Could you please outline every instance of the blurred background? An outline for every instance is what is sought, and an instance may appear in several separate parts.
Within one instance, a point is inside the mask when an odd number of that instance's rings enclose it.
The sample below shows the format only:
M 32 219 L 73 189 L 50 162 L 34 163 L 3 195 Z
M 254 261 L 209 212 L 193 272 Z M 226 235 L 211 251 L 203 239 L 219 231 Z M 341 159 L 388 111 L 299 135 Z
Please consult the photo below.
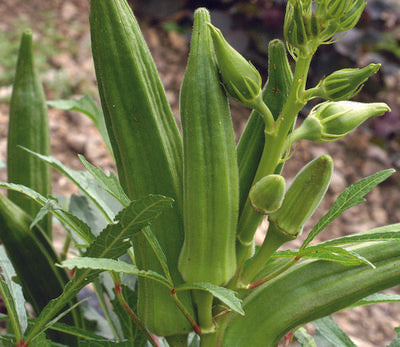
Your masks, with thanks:
M 346 187 L 361 178 L 390 167 L 400 169 L 400 0 L 369 0 L 358 25 L 335 44 L 320 47 L 311 66 L 308 86 L 314 86 L 324 76 L 344 67 L 363 67 L 371 63 L 382 63 L 381 70 L 368 81 L 361 92 L 354 100 L 367 102 L 382 101 L 387 102 L 393 111 L 370 121 L 342 140 L 327 144 L 314 144 L 303 140 L 295 147 L 293 157 L 286 163 L 284 174 L 290 180 L 303 165 L 317 156 L 326 153 L 334 157 L 335 173 L 327 195 L 311 222 L 310 227 L 318 220 Z M 0 163 L 5 162 L 8 121 L 8 105 L 11 94 L 20 36 L 24 29 L 31 28 L 34 32 L 34 44 L 36 64 L 43 82 L 48 100 L 71 99 L 87 94 L 98 101 L 93 65 L 90 53 L 89 14 L 89 0 L 1 0 L 0 8 Z M 213 24 L 219 27 L 229 42 L 257 67 L 266 81 L 267 77 L 267 47 L 270 40 L 282 37 L 286 0 L 252 0 L 248 1 L 230 0 L 130 0 L 157 65 L 176 119 L 179 124 L 179 90 L 186 64 L 194 9 L 203 5 L 210 10 Z M 99 135 L 89 119 L 78 113 L 49 108 L 52 154 L 70 168 L 83 169 L 77 157 L 78 153 L 105 170 L 114 170 L 113 164 Z M 367 203 L 350 209 L 320 236 L 323 240 L 400 221 L 400 174 L 396 174 L 368 195 Z M 394 327 L 400 326 L 400 305 L 377 305 L 335 315 L 336 320 L 358 346 L 386 346 L 395 335 Z M 237 141 L 245 127 L 250 111 L 232 101 L 232 117 Z M 69 195 L 77 189 L 63 177 L 53 172 L 54 191 L 60 195 Z M 0 180 L 6 180 L 4 167 L 0 172 Z M 302 111 L 304 117 L 309 110 L 309 106 Z

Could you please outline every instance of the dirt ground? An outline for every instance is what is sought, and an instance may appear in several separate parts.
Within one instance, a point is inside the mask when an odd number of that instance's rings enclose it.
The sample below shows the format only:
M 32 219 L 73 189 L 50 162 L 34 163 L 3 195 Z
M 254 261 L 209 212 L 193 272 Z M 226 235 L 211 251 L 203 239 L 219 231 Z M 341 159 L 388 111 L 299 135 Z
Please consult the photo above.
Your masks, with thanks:
M 46 87 L 50 82 L 55 71 L 63 69 L 74 88 L 72 98 L 95 90 L 95 81 L 93 65 L 90 55 L 90 41 L 88 23 L 88 0 L 51 1 L 29 0 L 3 0 L 0 4 L 0 30 L 10 30 L 13 22 L 22 15 L 26 17 L 34 29 L 39 28 L 43 21 L 42 12 L 51 11 L 56 19 L 56 29 L 74 50 L 64 50 L 50 57 L 50 71 L 41 71 L 48 99 L 52 99 L 53 91 Z M 398 169 L 400 165 L 399 148 L 397 143 L 388 143 L 384 149 L 372 144 L 373 136 L 369 127 L 365 126 L 343 140 L 328 144 L 314 144 L 307 142 L 300 142 L 293 156 L 286 164 L 284 174 L 290 180 L 305 163 L 326 152 L 334 158 L 335 172 L 327 195 L 310 223 L 311 226 L 326 212 L 340 192 L 347 186 L 364 177 L 384 169 L 392 167 Z M 77 113 L 60 111 L 49 108 L 51 135 L 52 155 L 73 169 L 83 169 L 77 157 L 78 153 L 83 154 L 90 161 L 106 170 L 113 170 L 114 166 L 99 135 L 90 120 Z M 328 239 L 400 221 L 400 175 L 397 173 L 367 196 L 367 202 L 348 211 L 336 221 L 320 236 L 320 240 Z M 335 319 L 339 324 L 351 337 L 356 344 L 363 347 L 386 346 L 395 336 L 394 328 L 400 326 L 400 304 L 382 304 L 363 308 L 359 308 L 336 314 Z M 178 101 L 179 89 L 183 76 L 188 50 L 186 38 L 173 32 L 165 33 L 156 28 L 150 27 L 143 22 L 143 31 L 154 57 L 175 115 L 178 120 Z M 8 106 L 6 102 L 0 101 L 0 159 L 5 161 L 8 117 Z M 232 114 L 235 131 L 238 139 L 245 126 L 249 111 L 233 103 Z M 63 177 L 54 172 L 53 179 L 55 193 L 62 195 L 69 195 L 77 189 Z M 400 92 L 385 92 L 377 96 L 377 100 L 394 100 L 400 108 Z M 11 91 L 10 86 L 0 87 L 0 97 L 7 96 Z M 391 90 L 400 90 L 400 78 L 391 81 L 392 85 Z M 6 179 L 4 170 L 0 170 L 0 176 L 2 180 Z M 34 39 L 36 43 L 44 38 L 37 34 Z M 300 239 L 294 243 L 299 245 Z

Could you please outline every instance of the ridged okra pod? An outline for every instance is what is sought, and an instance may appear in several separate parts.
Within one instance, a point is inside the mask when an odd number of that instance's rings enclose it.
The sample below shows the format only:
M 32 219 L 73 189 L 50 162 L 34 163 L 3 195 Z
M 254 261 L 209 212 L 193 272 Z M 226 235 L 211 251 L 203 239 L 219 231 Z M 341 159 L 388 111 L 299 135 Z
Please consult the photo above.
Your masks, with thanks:
M 32 33 L 27 30 L 22 35 L 19 52 L 15 79 L 11 98 L 10 107 L 7 154 L 8 182 L 17 183 L 30 187 L 44 196 L 51 194 L 51 176 L 50 167 L 39 159 L 29 154 L 17 146 L 22 146 L 39 153 L 46 155 L 50 155 L 48 115 L 44 91 L 35 68 L 32 45 Z M 35 217 L 41 208 L 36 202 L 19 192 L 8 191 L 8 197 L 31 217 Z M 51 236 L 51 217 L 49 214 L 39 224 L 50 238 Z
M 136 20 L 126 0 L 92 0 L 90 17 L 92 48 L 97 81 L 107 128 L 115 156 L 118 173 L 122 186 L 130 199 L 137 199 L 150 194 L 161 194 L 176 199 L 173 208 L 163 213 L 151 226 L 151 230 L 156 236 L 166 255 L 172 278 L 175 284 L 183 283 L 177 268 L 179 254 L 183 240 L 183 223 L 181 211 L 182 199 L 182 141 L 154 63 L 149 50 L 143 38 Z M 138 313 L 144 324 L 155 334 L 165 336 L 184 333 L 191 330 L 191 326 L 172 300 L 168 289 L 150 280 L 139 278 Z M 133 240 L 137 266 L 142 269 L 149 269 L 162 273 L 162 269 L 152 249 L 148 244 L 143 234 L 139 233 Z M 178 295 L 190 312 L 192 307 L 189 292 L 183 292 Z
M 30 228 L 32 218 L 25 212 L 4 195 L 0 194 L 0 239 L 17 274 L 18 280 L 22 287 L 25 299 L 31 304 L 36 316 L 40 313 L 50 300 L 59 296 L 62 292 L 69 279 L 65 269 L 56 266 L 59 260 L 54 249 L 42 230 L 38 225 Z M 79 310 L 74 310 L 62 319 L 62 322 L 72 325 L 80 326 L 82 324 Z M 58 340 L 73 346 L 76 344 L 76 339 L 70 335 L 65 335 L 58 333 L 52 333 L 52 337 L 56 339 L 62 335 L 62 339 Z
M 185 239 L 179 261 L 179 268 L 186 282 L 209 282 L 219 285 L 226 283 L 234 274 L 236 265 L 235 256 L 235 235 L 238 212 L 238 173 L 233 131 L 227 98 L 219 79 L 210 30 L 207 24 L 210 20 L 207 9 L 199 9 L 195 12 L 194 25 L 188 63 L 181 90 L 180 105 L 184 153 L 184 213 Z

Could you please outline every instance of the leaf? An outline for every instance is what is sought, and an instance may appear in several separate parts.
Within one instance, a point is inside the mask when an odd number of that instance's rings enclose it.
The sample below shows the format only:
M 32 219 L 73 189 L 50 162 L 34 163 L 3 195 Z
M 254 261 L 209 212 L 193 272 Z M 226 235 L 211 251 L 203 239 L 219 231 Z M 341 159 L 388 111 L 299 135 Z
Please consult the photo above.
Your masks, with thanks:
M 117 224 L 109 224 L 100 234 L 85 252 L 84 256 L 100 258 L 118 258 L 124 254 L 131 246 L 130 239 L 133 235 L 145 227 L 165 209 L 171 207 L 173 199 L 158 195 L 150 195 L 138 201 L 132 201 L 130 205 L 119 213 L 116 217 Z M 55 299 L 51 300 L 47 306 L 42 311 L 38 318 L 37 323 L 28 333 L 27 339 L 30 339 L 38 334 L 54 315 L 85 286 L 95 279 L 102 270 L 78 269 L 71 281 L 67 283 L 62 294 Z
M 84 256 L 100 258 L 110 258 L 114 259 L 124 254 L 126 250 L 130 247 L 130 238 L 135 234 L 150 224 L 150 222 L 159 216 L 163 210 L 172 206 L 173 199 L 158 195 L 150 195 L 140 200 L 132 201 L 130 205 L 119 213 L 115 218 L 116 224 L 109 224 L 100 234 L 90 246 Z
M 125 207 L 129 205 L 130 201 L 120 184 L 118 179 L 113 172 L 110 172 L 110 176 L 107 176 L 104 171 L 99 168 L 94 166 L 85 159 L 83 155 L 78 155 L 78 156 L 82 163 L 88 171 L 98 182 L 103 189 L 104 189 L 121 203 Z
M 126 311 L 121 305 L 118 299 L 115 297 L 111 302 L 115 313 L 118 315 L 121 326 L 124 336 L 132 345 L 137 346 L 145 346 L 147 339 L 143 333 L 132 320 L 129 316 Z M 125 300 L 128 304 L 131 309 L 135 312 L 137 311 L 137 293 L 126 286 L 125 285 L 121 285 L 122 294 Z
M 109 208 L 108 204 L 104 201 L 103 197 L 98 194 L 97 183 L 88 172 L 84 171 L 77 171 L 69 168 L 63 165 L 60 161 L 55 158 L 51 156 L 46 156 L 32 151 L 26 148 L 23 149 L 47 163 L 70 180 L 96 205 L 110 223 L 114 219 L 115 213 Z
M 52 107 L 62 110 L 68 110 L 80 112 L 88 116 L 93 122 L 97 128 L 105 143 L 110 154 L 113 155 L 113 153 L 109 137 L 107 131 L 103 114 L 101 110 L 97 104 L 87 95 L 86 95 L 81 98 L 73 100 L 67 100 L 47 101 L 47 104 Z
M 338 247 L 332 247 L 326 246 L 322 244 L 312 247 L 307 248 L 303 251 L 301 251 L 296 255 L 299 257 L 306 258 L 310 258 L 331 261 L 338 262 L 348 266 L 355 265 L 366 264 L 374 268 L 376 267 L 370 262 L 366 259 L 355 252 Z
M 390 347 L 400 347 L 400 338 L 396 338 L 387 346 Z
M 32 228 L 39 223 L 52 209 L 56 206 L 53 200 L 49 199 L 45 205 L 41 208 L 35 217 L 30 225 L 30 229 L 34 229 Z
M 364 196 L 380 183 L 382 182 L 392 175 L 396 171 L 393 169 L 387 169 L 374 174 L 355 183 L 343 191 L 339 196 L 330 209 L 319 221 L 314 227 L 300 248 L 305 249 L 309 243 L 335 219 L 339 216 L 346 210 L 365 201 Z
M 305 328 L 298 328 L 294 333 L 294 335 L 302 347 L 317 347 L 317 346 L 314 340 L 313 336 L 310 335 Z
M 245 313 L 242 308 L 241 305 L 242 300 L 236 297 L 236 292 L 232 290 L 222 287 L 209 283 L 185 283 L 180 285 L 175 288 L 176 291 L 189 290 L 202 290 L 207 291 L 211 294 L 229 307 L 229 308 L 243 316 L 245 316 Z
M 167 263 L 167 258 L 160 245 L 156 237 L 149 227 L 147 227 L 143 229 L 143 233 L 149 243 L 155 254 L 160 263 L 164 273 L 170 284 L 173 286 L 173 282 L 171 277 Z
M 86 245 L 90 244 L 94 239 L 89 227 L 83 222 L 78 218 L 67 211 L 64 210 L 59 206 L 55 204 L 53 199 L 53 209 L 48 210 L 53 213 L 62 224 L 66 226 L 78 236 L 81 238 Z M 45 198 L 40 194 L 33 190 L 25 186 L 17 184 L 0 182 L 0 187 L 17 191 L 22 193 L 28 196 L 34 200 L 42 206 L 44 206 L 48 203 L 49 199 Z
M 1 277 L 5 280 L 0 280 L 1 284 L 0 290 L 10 318 L 14 330 L 14 334 L 18 337 L 22 337 L 27 327 L 27 316 L 25 308 L 25 298 L 24 298 L 21 286 L 13 281 L 13 278 L 17 275 L 10 261 L 7 256 L 4 246 L 0 246 L 0 257 Z
M 400 295 L 394 294 L 383 294 L 377 293 L 369 296 L 355 303 L 348 308 L 351 308 L 361 306 L 376 304 L 380 303 L 399 302 L 400 302 Z
M 99 258 L 81 257 L 77 257 L 61 262 L 63 263 L 59 266 L 71 269 L 75 268 L 82 269 L 87 269 L 131 274 L 143 277 L 154 280 L 164 285 L 168 288 L 172 287 L 171 283 L 163 276 L 151 270 L 142 270 L 138 269 L 136 265 L 130 264 L 125 262 L 112 259 Z
M 351 340 L 341 329 L 335 322 L 331 317 L 325 317 L 320 319 L 313 321 L 313 325 L 315 326 L 317 330 L 325 339 L 331 343 L 336 347 L 357 347 Z
M 132 345 L 130 341 L 121 341 L 121 342 L 106 340 L 97 340 L 95 341 L 84 341 L 80 342 L 80 347 L 111 347 L 115 346 L 124 347 L 132 347 Z

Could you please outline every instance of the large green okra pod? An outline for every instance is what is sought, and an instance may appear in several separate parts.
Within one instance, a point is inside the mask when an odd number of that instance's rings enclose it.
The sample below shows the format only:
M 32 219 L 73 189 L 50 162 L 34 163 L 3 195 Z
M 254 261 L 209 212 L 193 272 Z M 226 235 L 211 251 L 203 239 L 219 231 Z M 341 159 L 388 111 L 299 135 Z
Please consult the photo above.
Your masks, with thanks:
M 184 152 L 184 215 L 185 239 L 179 261 L 179 268 L 186 282 L 209 282 L 219 285 L 226 283 L 234 274 L 236 265 L 235 256 L 235 235 L 238 212 L 238 173 L 233 132 L 227 98 L 220 83 L 215 59 L 210 30 L 207 24 L 210 19 L 206 9 L 198 9 L 195 13 L 194 24 L 189 59 L 181 90 L 180 105 Z
M 32 46 L 32 34 L 29 30 L 22 34 L 15 78 L 10 105 L 10 111 L 7 156 L 8 182 L 25 185 L 45 196 L 51 195 L 51 178 L 50 167 L 46 164 L 17 146 L 22 146 L 39 153 L 46 155 L 50 155 L 48 116 L 44 91 L 34 66 L 34 62 Z M 19 192 L 8 191 L 8 198 L 16 204 L 32 217 L 36 216 L 41 207 L 33 200 Z M 39 224 L 50 238 L 51 236 L 51 216 L 47 215 Z
M 166 254 L 170 271 L 175 284 L 183 282 L 177 266 L 180 249 L 183 242 L 183 222 L 181 213 L 182 195 L 182 141 L 153 60 L 128 3 L 124 0 L 92 0 L 90 17 L 92 48 L 98 85 L 107 128 L 115 156 L 119 178 L 123 187 L 130 199 L 136 199 L 151 194 L 162 194 L 175 199 L 174 207 L 160 216 L 151 226 L 152 230 Z M 184 316 L 175 305 L 167 289 L 153 281 L 139 278 L 138 314 L 145 324 L 154 334 L 165 336 L 189 332 L 192 328 Z M 162 269 L 149 244 L 140 232 L 133 240 L 137 265 L 142 269 L 149 269 L 162 273 Z M 190 313 L 191 309 L 190 294 L 182 292 L 178 294 Z

